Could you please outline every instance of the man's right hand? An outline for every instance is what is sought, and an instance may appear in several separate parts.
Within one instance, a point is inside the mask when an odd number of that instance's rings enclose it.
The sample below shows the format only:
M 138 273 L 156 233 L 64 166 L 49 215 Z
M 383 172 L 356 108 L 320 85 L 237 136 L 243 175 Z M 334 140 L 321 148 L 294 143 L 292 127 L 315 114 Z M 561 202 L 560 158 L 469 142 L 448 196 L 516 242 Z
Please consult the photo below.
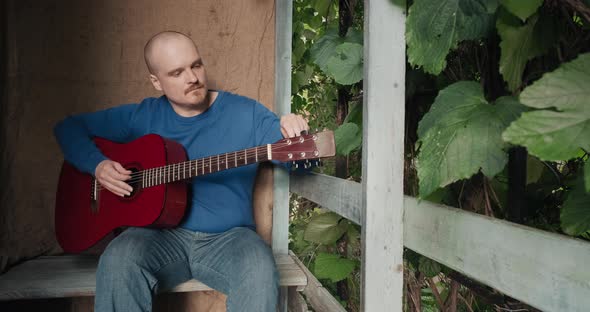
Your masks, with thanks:
M 131 178 L 130 174 L 133 173 L 125 168 L 119 163 L 111 160 L 104 160 L 99 163 L 95 170 L 95 176 L 99 183 L 104 187 L 115 194 L 122 197 L 125 195 L 130 195 L 130 193 L 134 189 L 128 184 L 125 181 Z

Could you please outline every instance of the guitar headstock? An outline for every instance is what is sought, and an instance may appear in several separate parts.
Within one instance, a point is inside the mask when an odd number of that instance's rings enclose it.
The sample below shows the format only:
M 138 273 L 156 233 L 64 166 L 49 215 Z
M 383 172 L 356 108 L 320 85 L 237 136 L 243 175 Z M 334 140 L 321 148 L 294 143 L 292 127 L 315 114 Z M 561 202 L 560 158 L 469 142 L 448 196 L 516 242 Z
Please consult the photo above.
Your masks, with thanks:
M 334 135 L 332 131 L 325 131 L 316 133 L 303 135 L 291 138 L 282 139 L 271 145 L 272 151 L 272 159 L 286 162 L 310 159 L 316 159 L 324 157 L 331 157 L 335 155 L 335 150 Z

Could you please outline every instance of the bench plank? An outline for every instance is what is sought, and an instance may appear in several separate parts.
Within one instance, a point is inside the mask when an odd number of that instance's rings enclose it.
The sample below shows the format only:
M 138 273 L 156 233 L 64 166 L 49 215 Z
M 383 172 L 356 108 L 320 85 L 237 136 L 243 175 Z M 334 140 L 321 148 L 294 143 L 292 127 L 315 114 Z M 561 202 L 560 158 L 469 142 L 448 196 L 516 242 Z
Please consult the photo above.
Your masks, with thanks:
M 4 274 L 0 276 L 0 301 L 6 300 L 53 298 L 93 296 L 95 292 L 95 277 L 98 260 L 97 256 L 73 255 L 65 256 L 47 256 L 28 261 L 16 266 Z M 280 275 L 280 286 L 304 286 L 308 283 L 306 275 L 289 255 L 274 255 Z M 175 287 L 169 292 L 183 292 L 212 290 L 210 287 L 196 280 L 190 280 Z

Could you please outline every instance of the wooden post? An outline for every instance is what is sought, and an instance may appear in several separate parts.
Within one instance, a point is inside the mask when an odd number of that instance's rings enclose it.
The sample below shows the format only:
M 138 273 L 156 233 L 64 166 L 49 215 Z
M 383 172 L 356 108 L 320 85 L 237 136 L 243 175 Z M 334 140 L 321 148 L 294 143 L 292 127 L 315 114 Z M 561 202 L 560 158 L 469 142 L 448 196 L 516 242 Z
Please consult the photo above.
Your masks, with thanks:
M 292 44 L 292 13 L 293 7 L 292 0 L 276 0 L 275 5 L 275 96 L 275 113 L 280 116 L 291 112 L 291 66 Z M 288 254 L 289 203 L 289 175 L 283 170 L 274 170 L 274 187 L 273 191 L 274 197 L 272 239 L 272 246 L 274 254 Z M 287 311 L 288 292 L 286 287 L 282 287 L 280 293 L 279 311 Z
M 362 242 L 363 246 L 361 292 L 361 306 L 363 311 L 402 311 L 403 271 L 403 187 L 404 143 L 405 71 L 405 14 L 406 8 L 404 0 L 365 0 L 364 35 L 364 75 L 363 140 L 363 193 Z

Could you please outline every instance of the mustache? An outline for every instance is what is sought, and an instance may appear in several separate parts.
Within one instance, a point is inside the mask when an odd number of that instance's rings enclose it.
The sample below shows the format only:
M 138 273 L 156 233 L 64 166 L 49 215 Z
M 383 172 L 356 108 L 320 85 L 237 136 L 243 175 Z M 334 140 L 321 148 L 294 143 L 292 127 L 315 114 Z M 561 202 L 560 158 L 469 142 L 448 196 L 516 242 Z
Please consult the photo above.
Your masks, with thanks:
M 188 93 L 200 88 L 204 87 L 203 86 L 202 84 L 194 84 L 192 85 L 188 88 L 185 90 L 185 94 L 189 94 Z

